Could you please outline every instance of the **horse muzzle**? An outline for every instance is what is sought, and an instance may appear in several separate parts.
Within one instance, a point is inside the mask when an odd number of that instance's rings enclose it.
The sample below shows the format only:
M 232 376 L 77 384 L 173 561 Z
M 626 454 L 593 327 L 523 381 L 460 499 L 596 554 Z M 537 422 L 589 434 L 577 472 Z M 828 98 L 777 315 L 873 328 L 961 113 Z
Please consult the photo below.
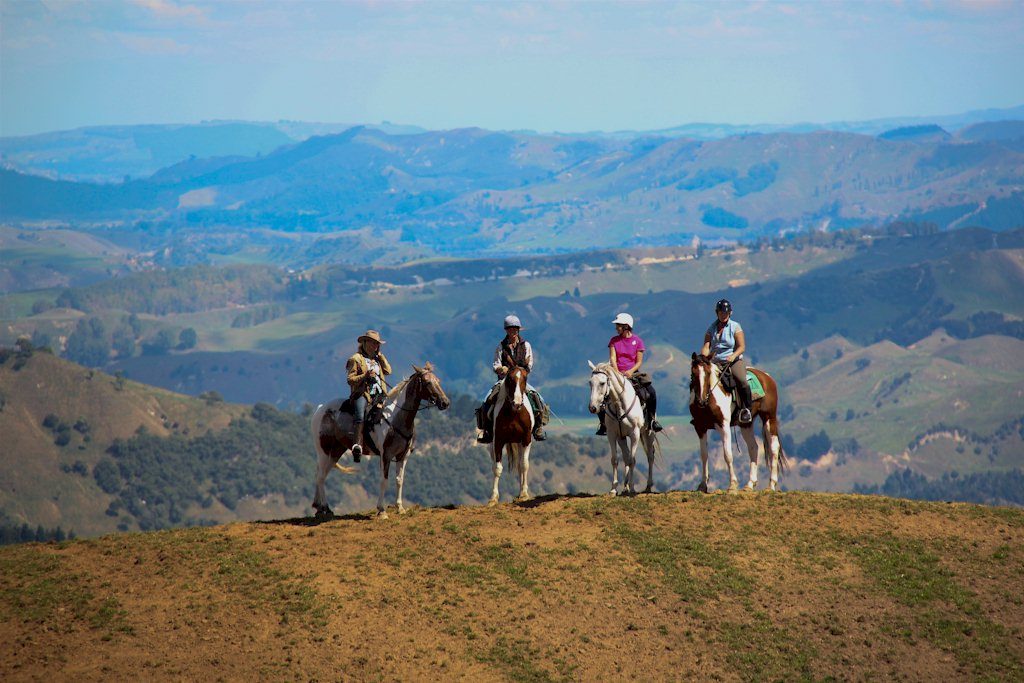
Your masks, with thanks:
M 598 412 L 598 408 L 595 405 L 591 404 L 588 407 L 589 411 L 591 414 L 595 414 Z

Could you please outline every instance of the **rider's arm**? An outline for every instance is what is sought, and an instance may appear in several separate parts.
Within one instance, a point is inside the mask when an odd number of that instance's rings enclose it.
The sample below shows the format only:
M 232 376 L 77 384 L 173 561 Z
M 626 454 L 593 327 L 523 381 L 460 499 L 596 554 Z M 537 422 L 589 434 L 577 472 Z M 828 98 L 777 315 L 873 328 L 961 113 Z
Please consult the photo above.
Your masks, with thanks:
M 499 343 L 494 353 L 494 357 L 492 365 L 493 370 L 497 373 L 503 365 L 502 358 L 502 348 Z
M 710 332 L 705 334 L 704 342 L 699 355 L 706 357 L 710 356 L 711 338 Z
M 386 376 L 392 374 L 392 369 L 390 365 L 383 352 L 378 352 L 378 360 L 381 369 L 381 373 Z
M 532 345 L 524 339 L 521 343 L 525 345 L 526 364 L 526 368 L 528 372 L 532 372 L 533 367 L 534 363 L 534 358 L 532 350 Z
M 745 339 L 743 331 L 740 330 L 735 333 L 735 345 L 734 352 L 729 356 L 728 361 L 733 362 L 742 355 L 745 349 Z
M 356 389 L 359 384 L 363 381 L 368 373 L 364 372 L 361 367 L 357 357 L 354 356 L 348 359 L 346 366 L 347 374 L 347 381 L 352 389 Z
M 609 345 L 609 362 L 612 368 L 617 368 L 617 364 L 616 362 L 617 358 L 616 353 L 614 346 Z
M 633 375 L 639 370 L 643 363 L 643 359 L 644 351 L 640 349 L 637 353 L 637 361 L 635 365 L 629 370 L 625 373 L 627 377 L 631 377 Z

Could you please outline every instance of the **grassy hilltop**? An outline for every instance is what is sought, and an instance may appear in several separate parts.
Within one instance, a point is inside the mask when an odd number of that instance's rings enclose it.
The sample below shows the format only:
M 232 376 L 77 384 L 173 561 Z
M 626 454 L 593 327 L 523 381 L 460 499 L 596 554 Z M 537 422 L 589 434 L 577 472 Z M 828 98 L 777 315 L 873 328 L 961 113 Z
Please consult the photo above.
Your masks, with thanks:
M 60 677 L 87 680 L 157 679 L 448 680 L 692 679 L 749 680 L 852 678 L 959 680 L 1019 680 L 1024 674 L 1024 511 L 843 495 L 795 493 L 727 496 L 671 493 L 632 498 L 560 497 L 492 508 L 417 509 L 383 522 L 355 515 L 318 524 L 306 519 L 124 535 L 58 544 L 31 544 L 0 549 L 0 639 L 9 644 L 0 655 L 0 676 L 9 681 Z

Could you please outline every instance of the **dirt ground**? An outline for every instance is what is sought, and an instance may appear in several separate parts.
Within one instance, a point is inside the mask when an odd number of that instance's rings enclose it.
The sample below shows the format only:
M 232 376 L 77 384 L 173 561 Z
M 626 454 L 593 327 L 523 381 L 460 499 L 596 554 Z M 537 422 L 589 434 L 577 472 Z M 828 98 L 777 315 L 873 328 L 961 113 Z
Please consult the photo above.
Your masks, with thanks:
M 105 537 L 97 540 L 0 548 L 0 676 L 5 680 L 96 680 L 153 679 L 342 681 L 393 680 L 764 680 L 791 679 L 1024 680 L 1024 511 L 828 494 L 699 494 L 674 492 L 625 498 L 555 497 L 489 508 L 417 509 L 382 520 L 362 514 L 322 521 L 311 518 Z

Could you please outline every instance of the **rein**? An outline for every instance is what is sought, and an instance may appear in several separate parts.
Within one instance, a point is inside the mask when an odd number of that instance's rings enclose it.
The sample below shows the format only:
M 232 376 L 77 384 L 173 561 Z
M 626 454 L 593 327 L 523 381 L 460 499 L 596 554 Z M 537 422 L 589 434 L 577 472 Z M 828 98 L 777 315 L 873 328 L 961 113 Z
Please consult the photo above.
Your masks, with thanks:
M 725 371 L 724 369 L 719 372 L 719 376 L 713 385 L 711 385 L 707 392 L 698 400 L 698 405 L 705 408 L 709 403 L 713 391 L 721 382 L 725 375 Z M 711 363 L 709 363 L 708 368 L 709 375 L 711 371 Z
M 413 413 L 412 420 L 415 421 L 415 416 L 424 406 L 431 407 L 429 406 L 437 407 L 436 400 L 432 399 L 417 399 L 414 407 L 408 408 L 400 404 L 396 401 L 395 408 L 400 411 Z M 413 434 L 406 434 L 400 429 L 390 420 L 386 416 L 382 416 L 382 421 L 386 423 L 392 431 L 407 441 L 411 441 Z M 415 380 L 417 387 L 417 396 L 419 391 L 419 385 L 422 381 L 421 376 L 417 375 Z M 408 394 L 411 387 L 407 387 L 403 394 L 403 403 L 407 401 Z
M 611 407 L 608 402 L 609 396 L 613 397 L 617 403 L 621 406 L 623 402 L 617 392 L 611 391 L 612 382 L 609 373 L 600 372 L 602 373 L 595 372 L 591 374 L 604 374 L 609 380 L 608 385 L 608 390 L 604 398 L 603 403 L 609 413 L 619 422 L 623 422 L 635 405 L 638 399 L 638 395 L 634 393 L 633 401 L 621 414 L 617 414 Z M 625 387 L 623 383 L 623 392 Z

